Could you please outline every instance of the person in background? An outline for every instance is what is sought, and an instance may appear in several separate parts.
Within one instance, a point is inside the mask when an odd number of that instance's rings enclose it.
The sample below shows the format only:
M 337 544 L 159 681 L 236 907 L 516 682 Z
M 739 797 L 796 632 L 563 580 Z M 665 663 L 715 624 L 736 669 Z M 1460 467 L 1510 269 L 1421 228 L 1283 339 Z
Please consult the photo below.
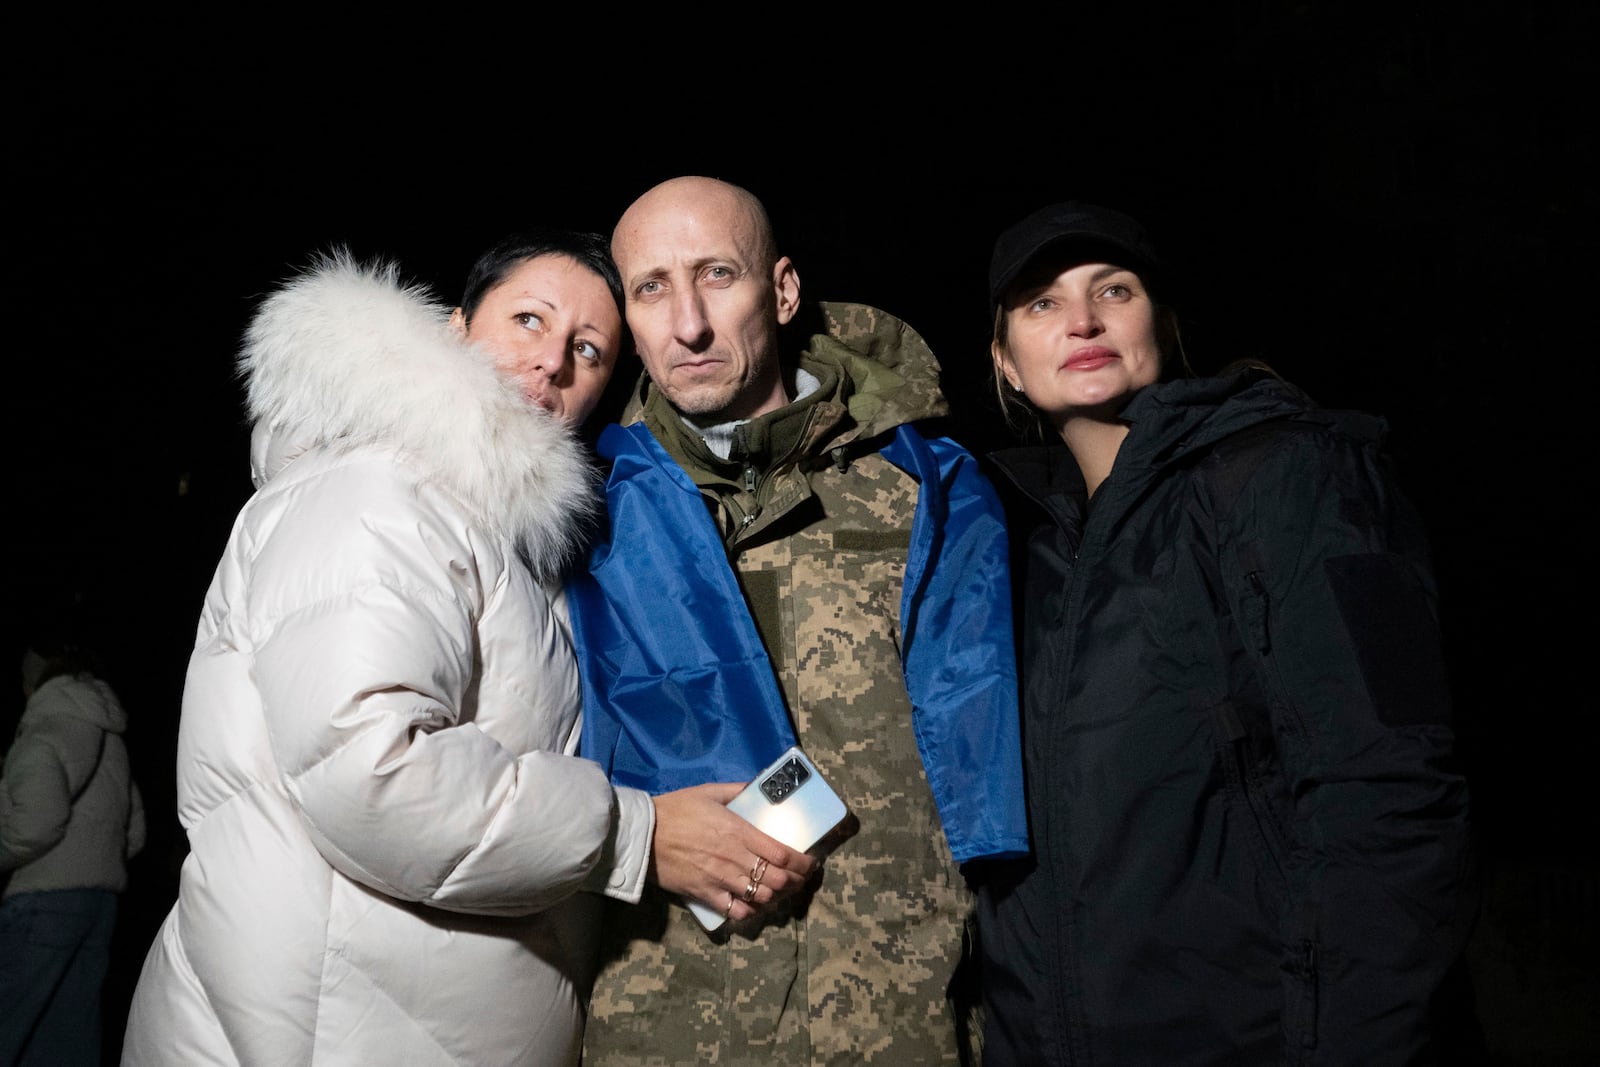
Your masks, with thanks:
M 580 548 L 598 505 L 591 458 L 576 436 L 627 346 L 616 271 L 601 236 L 538 229 L 513 235 L 480 256 L 454 311 L 400 278 L 396 264 L 361 265 L 338 249 L 267 297 L 249 327 L 240 360 L 253 421 L 251 460 L 256 492 L 241 510 L 205 601 L 184 690 L 178 757 L 178 812 L 190 842 L 177 902 L 154 939 L 134 994 L 124 1042 L 123 1064 L 575 1065 L 593 949 L 595 894 L 638 900 L 659 821 L 645 792 L 612 786 L 597 763 L 577 757 L 581 695 L 559 581 Z M 770 888 L 804 881 L 812 864 L 751 831 L 771 857 Z M 673 883 L 680 891 L 704 891 L 698 870 Z M 732 793 L 713 784 L 708 806 Z
M 1026 774 L 1034 854 L 982 888 L 988 1067 L 1082 1064 L 1407 1064 L 1468 1062 L 1473 1028 L 1460 981 L 1475 902 L 1467 784 L 1457 766 L 1433 575 L 1422 524 L 1393 478 L 1379 417 L 1322 408 L 1260 363 L 1208 377 L 1188 376 L 1157 248 L 1139 221 L 1106 206 L 1069 201 L 1041 208 L 998 236 L 990 267 L 993 372 L 1000 402 L 1028 444 L 993 453 L 1018 545 Z
M 998 499 L 969 452 L 934 429 L 947 409 L 933 352 L 908 324 L 865 304 L 802 304 L 797 266 L 778 252 L 765 207 L 746 188 L 692 174 L 651 187 L 623 213 L 612 234 L 628 319 L 645 372 L 621 419 L 597 441 L 608 463 L 608 525 L 568 587 L 585 691 L 584 752 L 604 764 L 615 782 L 658 794 L 704 782 L 750 779 L 796 740 L 860 822 L 804 892 L 743 922 L 737 905 L 760 888 L 764 850 L 724 859 L 718 892 L 695 899 L 735 920 L 709 933 L 664 885 L 650 887 L 638 907 L 610 908 L 585 1043 L 585 1067 L 636 1064 L 974 1063 L 977 1052 L 971 873 L 986 860 L 1026 849 L 1006 539 Z M 693 849 L 661 845 L 656 851 L 661 872 L 694 858 Z
M 102 1045 L 101 1002 L 121 895 L 128 885 L 127 861 L 143 849 L 146 833 L 143 800 L 131 772 L 125 739 L 129 717 L 111 685 L 99 676 L 92 651 L 57 625 L 45 624 L 34 634 L 20 662 L 25 709 L 0 771 L 0 879 L 5 879 L 0 909 L 0 1065 L 11 1067 L 100 1067 Z

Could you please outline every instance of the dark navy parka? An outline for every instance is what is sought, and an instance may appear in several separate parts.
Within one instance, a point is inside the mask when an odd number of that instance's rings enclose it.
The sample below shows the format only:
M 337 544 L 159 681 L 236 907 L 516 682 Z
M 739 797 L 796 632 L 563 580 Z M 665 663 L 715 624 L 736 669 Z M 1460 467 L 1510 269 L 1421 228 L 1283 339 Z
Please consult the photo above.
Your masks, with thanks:
M 987 1004 L 985 1064 L 1373 1064 L 1430 1062 L 1461 1035 L 1443 1033 L 1439 1004 L 1460 960 L 1475 902 L 1466 784 L 1457 767 L 1431 563 L 1419 520 L 1391 480 L 1377 417 L 1314 409 L 1299 391 L 1257 370 L 1226 377 L 1182 380 L 1143 389 L 1122 413 L 1132 428 L 1091 506 L 1072 456 L 1060 445 L 1010 449 L 992 455 L 1011 507 L 1021 625 L 1025 768 L 1033 858 L 997 875 L 984 892 L 981 931 Z

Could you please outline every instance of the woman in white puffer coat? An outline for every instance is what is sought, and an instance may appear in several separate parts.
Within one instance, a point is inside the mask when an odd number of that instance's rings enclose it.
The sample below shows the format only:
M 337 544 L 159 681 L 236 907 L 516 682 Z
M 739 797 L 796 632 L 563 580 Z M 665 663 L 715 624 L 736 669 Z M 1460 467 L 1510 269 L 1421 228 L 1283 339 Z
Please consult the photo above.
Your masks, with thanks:
M 178 755 L 178 813 L 190 840 L 177 901 L 150 949 L 130 1009 L 123 1064 L 536 1065 L 576 1063 L 590 961 L 585 912 L 597 893 L 637 901 L 647 872 L 655 814 L 646 794 L 612 787 L 597 764 L 575 756 L 581 694 L 558 585 L 595 507 L 587 457 L 573 430 L 594 407 L 625 343 L 619 282 L 601 237 L 555 232 L 521 236 L 484 255 L 454 315 L 421 288 L 402 286 L 393 265 L 360 266 L 338 250 L 267 298 L 249 329 L 239 365 L 248 378 L 255 494 L 240 512 L 205 601 L 184 691 Z
M 77 640 L 70 623 L 62 629 L 48 622 L 37 624 L 20 663 L 26 706 L 0 770 L 0 1003 L 0 1064 L 12 1067 L 101 1063 L 101 998 L 123 891 L 129 882 L 128 861 L 143 849 L 146 833 L 142 796 L 132 775 L 125 739 L 129 717 L 114 689 L 97 674 L 96 655 Z

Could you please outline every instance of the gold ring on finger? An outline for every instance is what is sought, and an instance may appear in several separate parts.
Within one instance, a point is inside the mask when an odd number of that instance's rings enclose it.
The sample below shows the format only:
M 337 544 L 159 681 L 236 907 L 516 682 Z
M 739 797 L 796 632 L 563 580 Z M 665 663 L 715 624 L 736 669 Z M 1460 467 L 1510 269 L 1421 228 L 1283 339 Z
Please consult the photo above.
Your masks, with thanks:
M 752 868 L 750 876 L 750 881 L 755 884 L 760 885 L 768 866 L 768 860 L 764 858 L 758 857 L 758 860 Z
M 752 901 L 756 893 L 758 886 L 755 881 L 750 881 L 745 890 L 743 896 L 743 900 L 747 903 Z

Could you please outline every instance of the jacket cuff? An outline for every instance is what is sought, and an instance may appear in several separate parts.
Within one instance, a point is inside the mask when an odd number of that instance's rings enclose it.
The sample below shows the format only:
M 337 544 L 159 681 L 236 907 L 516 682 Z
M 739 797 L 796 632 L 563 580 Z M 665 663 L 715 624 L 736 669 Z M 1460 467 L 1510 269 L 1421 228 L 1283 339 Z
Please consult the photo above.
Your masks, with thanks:
M 644 791 L 629 787 L 617 786 L 615 790 L 617 805 L 617 816 L 612 836 L 601 862 L 592 873 L 586 888 L 630 904 L 637 904 L 642 897 L 648 871 L 655 823 L 655 808 L 650 795 Z

